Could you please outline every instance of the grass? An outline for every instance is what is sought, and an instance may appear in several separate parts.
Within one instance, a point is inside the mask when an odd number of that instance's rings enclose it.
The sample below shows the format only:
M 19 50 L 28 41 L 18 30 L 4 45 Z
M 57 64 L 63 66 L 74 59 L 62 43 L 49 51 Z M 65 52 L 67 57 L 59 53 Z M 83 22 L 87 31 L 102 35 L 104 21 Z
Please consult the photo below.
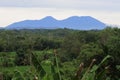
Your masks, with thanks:
M 0 68 L 0 71 L 4 72 L 8 71 L 6 72 L 14 72 L 16 70 L 23 72 L 25 72 L 25 71 L 30 69 L 30 66 L 17 66 L 13 67 L 8 67 Z
M 33 70 L 34 68 L 30 66 L 17 66 L 13 65 L 12 67 L 4 67 L 1 65 L 5 62 L 2 61 L 9 61 L 10 64 L 10 62 L 14 63 L 16 54 L 16 52 L 0 52 L 0 73 L 4 73 L 5 75 L 14 76 L 15 75 L 15 71 L 18 71 L 22 73 L 22 75 L 25 75 L 23 76 L 28 75 L 28 76 L 31 75 L 33 76 L 29 76 L 33 78 L 36 73 L 37 72 Z M 46 61 L 42 61 L 42 66 L 49 76 L 50 74 L 51 76 L 52 71 L 51 73 L 51 67 L 50 63 L 51 65 L 50 60 L 44 60 Z M 46 54 L 50 57 L 49 55 L 53 54 L 53 50 L 45 50 L 43 51 L 34 51 L 34 52 L 37 56 L 37 57 L 41 59 L 41 56 L 47 55 Z
M 1 72 L 7 72 L 5 71 L 9 72 L 13 72 L 12 73 L 16 70 L 18 70 L 22 72 L 26 72 L 25 71 L 30 69 L 30 66 L 20 66 L 6 67 L 2 67 L 0 64 L 0 73 Z M 14 52 L 5 52 L 6 53 L 5 56 L 5 58 L 9 59 L 8 58 L 12 60 L 13 62 L 15 59 L 16 53 Z M 35 51 L 33 52 L 37 54 L 35 55 L 41 56 L 43 54 L 47 53 L 48 54 L 52 54 L 53 52 L 53 50 L 46 50 L 42 51 Z M 43 64 L 43 68 L 44 67 L 47 72 L 48 70 L 48 73 L 50 73 L 49 68 L 51 67 L 45 64 Z M 2 59 L 4 58 L 2 57 L 1 56 L 5 53 L 3 52 L 0 52 L 0 63 L 1 64 L 3 63 L 1 61 L 4 61 Z M 6 56 L 7 56 L 8 57 L 6 57 Z

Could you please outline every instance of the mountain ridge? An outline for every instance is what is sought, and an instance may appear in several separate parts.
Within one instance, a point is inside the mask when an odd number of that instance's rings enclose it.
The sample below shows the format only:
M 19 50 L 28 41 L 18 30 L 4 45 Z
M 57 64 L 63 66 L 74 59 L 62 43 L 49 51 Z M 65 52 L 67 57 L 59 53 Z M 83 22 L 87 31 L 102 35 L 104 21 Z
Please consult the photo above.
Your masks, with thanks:
M 85 30 L 97 29 L 100 30 L 105 28 L 106 27 L 105 23 L 102 22 L 90 16 L 72 16 L 65 19 L 60 20 L 56 20 L 58 19 L 51 17 L 53 16 L 47 16 L 39 20 L 26 20 L 18 22 L 13 23 L 7 26 L 6 25 L 6 29 L 49 29 L 64 28 L 68 28 L 72 29 Z

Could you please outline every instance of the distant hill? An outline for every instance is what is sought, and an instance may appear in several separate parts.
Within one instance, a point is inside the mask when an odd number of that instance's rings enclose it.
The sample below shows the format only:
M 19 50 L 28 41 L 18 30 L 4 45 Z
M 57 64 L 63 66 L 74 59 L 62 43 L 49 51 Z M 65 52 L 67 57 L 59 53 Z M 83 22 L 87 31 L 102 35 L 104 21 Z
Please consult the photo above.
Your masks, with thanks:
M 63 20 L 57 20 L 54 18 L 50 16 L 48 16 L 40 20 L 26 20 L 14 23 L 7 26 L 6 25 L 6 29 L 49 29 L 64 28 L 74 29 L 81 30 L 87 30 L 96 29 L 100 30 L 105 28 L 106 26 L 104 23 L 92 17 L 88 16 L 80 16 L 82 17 L 77 16 L 73 16 Z

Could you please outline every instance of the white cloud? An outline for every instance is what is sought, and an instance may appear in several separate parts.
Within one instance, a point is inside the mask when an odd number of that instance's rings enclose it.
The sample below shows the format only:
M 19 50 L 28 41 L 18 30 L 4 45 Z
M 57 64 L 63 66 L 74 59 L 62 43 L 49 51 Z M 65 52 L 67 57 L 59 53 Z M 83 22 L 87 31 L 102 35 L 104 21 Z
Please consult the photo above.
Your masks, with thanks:
M 100 8 L 98 9 L 102 8 L 103 10 L 107 8 L 110 9 L 112 8 L 110 7 L 115 8 L 120 7 L 119 2 L 120 4 L 120 0 L 1 0 L 0 2 L 0 6 L 3 7 L 38 7 L 47 8 L 45 7 L 49 8 L 47 7 L 52 8 L 73 8 L 77 9 L 75 8 L 82 9 L 88 9 L 86 8 L 90 9 L 93 9 Z
M 93 10 L 106 11 L 113 12 L 111 11 L 120 12 L 119 10 L 120 4 L 119 6 L 120 0 L 0 0 L 0 7 L 32 7 L 47 8 L 55 8 L 60 9 L 58 8 L 67 9 L 71 9 L 86 10 Z

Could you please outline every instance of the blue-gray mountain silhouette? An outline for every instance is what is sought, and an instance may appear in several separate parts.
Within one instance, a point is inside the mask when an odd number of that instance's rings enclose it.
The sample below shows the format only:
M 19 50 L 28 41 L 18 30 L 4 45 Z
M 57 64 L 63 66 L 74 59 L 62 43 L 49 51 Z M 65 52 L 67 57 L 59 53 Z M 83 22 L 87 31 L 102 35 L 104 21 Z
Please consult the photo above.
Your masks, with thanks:
M 96 29 L 100 30 L 105 28 L 106 26 L 105 24 L 96 19 L 89 16 L 80 16 L 82 17 L 77 16 L 73 16 L 63 20 L 57 20 L 54 18 L 50 16 L 48 16 L 40 20 L 28 20 L 17 22 L 7 26 L 6 29 L 49 29 L 64 28 L 74 29 L 81 30 L 87 30 Z

